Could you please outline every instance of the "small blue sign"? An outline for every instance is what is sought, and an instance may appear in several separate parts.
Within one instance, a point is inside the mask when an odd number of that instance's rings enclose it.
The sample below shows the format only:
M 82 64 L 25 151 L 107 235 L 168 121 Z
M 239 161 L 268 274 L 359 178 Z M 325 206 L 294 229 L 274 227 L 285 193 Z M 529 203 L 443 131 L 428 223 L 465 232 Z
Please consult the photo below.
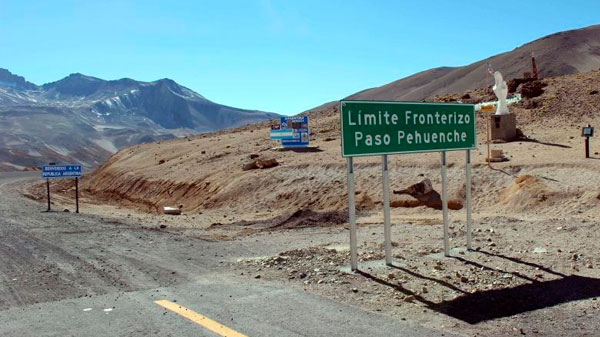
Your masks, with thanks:
M 43 165 L 42 168 L 42 178 L 78 178 L 82 176 L 82 165 Z
M 282 129 L 289 129 L 293 130 L 293 133 L 291 139 L 282 139 L 282 147 L 304 147 L 309 146 L 310 139 L 309 128 L 309 121 L 308 116 L 281 116 L 280 127 Z
M 273 128 L 270 133 L 270 138 L 274 140 L 293 140 L 294 138 L 294 130 L 292 129 L 277 129 L 273 130 Z

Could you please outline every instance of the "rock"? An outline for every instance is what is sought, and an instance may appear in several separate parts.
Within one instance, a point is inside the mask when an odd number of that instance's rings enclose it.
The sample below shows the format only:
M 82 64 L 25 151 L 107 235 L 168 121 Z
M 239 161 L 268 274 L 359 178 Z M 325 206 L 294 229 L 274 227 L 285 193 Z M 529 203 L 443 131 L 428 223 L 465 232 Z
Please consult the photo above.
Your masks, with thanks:
M 543 247 L 534 247 L 533 249 L 533 253 L 546 253 L 547 251 L 547 249 Z
M 279 164 L 276 159 L 272 159 L 264 160 L 258 159 L 246 164 L 242 167 L 243 172 L 244 171 L 256 169 L 265 169 L 275 167 L 279 165 Z
M 394 190 L 393 193 L 400 195 L 409 195 L 413 197 L 425 205 L 432 208 L 440 210 L 442 209 L 442 203 L 441 198 L 439 193 L 433 189 L 431 181 L 429 179 L 425 179 L 420 182 L 416 184 L 412 185 L 405 189 L 401 190 Z
M 64 209 L 63 212 L 69 213 L 71 211 L 68 209 Z
M 255 279 L 259 279 L 262 277 L 260 276 L 262 275 L 258 274 L 254 276 Z
M 403 298 L 404 301 L 409 303 L 413 303 L 415 299 L 415 296 L 411 295 L 409 295 Z
M 368 194 L 367 192 L 364 192 L 358 200 L 357 199 L 356 206 L 357 210 L 363 211 L 372 210 L 376 208 L 376 204 Z
M 162 229 L 167 228 L 167 225 L 163 224 L 162 224 L 158 227 Z
M 324 281 L 321 279 L 317 281 L 317 284 L 322 284 Z
M 490 247 L 494 247 L 497 245 L 495 244 L 497 243 L 491 242 L 487 245 Z
M 523 83 L 520 88 L 520 92 L 523 98 L 530 98 L 537 97 L 543 94 L 544 90 L 543 89 L 546 85 L 540 81 L 530 81 L 532 82 Z
M 358 289 L 357 288 L 353 288 L 350 290 L 354 293 L 357 293 L 358 291 Z
M 600 92 L 597 90 L 593 90 L 588 94 L 593 95 L 597 94 Z
M 255 159 L 259 157 L 261 155 L 254 153 L 252 154 L 250 154 L 249 157 L 251 159 Z
M 307 277 L 307 274 L 303 272 L 299 274 L 299 276 L 302 280 L 303 279 Z
M 582 259 L 583 259 L 583 254 L 580 254 L 574 253 L 571 258 L 573 262 L 574 261 L 578 261 Z
M 535 80 L 532 78 L 514 78 L 516 79 L 511 79 L 507 81 L 506 81 L 509 94 L 510 93 L 512 93 L 516 92 L 521 84 Z

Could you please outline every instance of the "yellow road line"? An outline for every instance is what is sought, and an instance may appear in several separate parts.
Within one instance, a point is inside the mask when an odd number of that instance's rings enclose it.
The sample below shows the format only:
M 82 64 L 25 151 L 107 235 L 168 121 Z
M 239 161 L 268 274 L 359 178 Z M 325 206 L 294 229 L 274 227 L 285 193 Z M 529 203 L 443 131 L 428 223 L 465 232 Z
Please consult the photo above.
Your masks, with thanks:
M 187 319 L 195 323 L 200 325 L 209 330 L 215 333 L 225 337 L 248 337 L 242 334 L 223 325 L 219 323 L 182 306 L 178 304 L 171 302 L 167 300 L 159 300 L 154 303 L 166 309 L 170 310 Z

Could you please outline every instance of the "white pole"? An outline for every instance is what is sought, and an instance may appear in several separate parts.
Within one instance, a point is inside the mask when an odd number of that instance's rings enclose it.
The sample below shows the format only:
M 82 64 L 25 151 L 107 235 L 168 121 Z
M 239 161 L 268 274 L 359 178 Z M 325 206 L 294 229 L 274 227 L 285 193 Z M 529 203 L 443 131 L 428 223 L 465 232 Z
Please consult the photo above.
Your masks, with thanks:
M 471 188 L 471 161 L 470 150 L 466 150 L 466 207 L 467 223 L 466 227 L 467 233 L 467 249 L 472 251 L 472 221 Z
M 347 157 L 347 167 L 348 189 L 349 222 L 350 232 L 350 240 L 351 262 L 351 270 L 354 271 L 358 269 L 357 262 L 357 244 L 356 227 L 355 204 L 354 180 L 353 159 L 352 157 Z
M 441 154 L 441 158 L 442 164 L 441 168 L 442 184 L 442 195 L 443 219 L 444 241 L 444 254 L 446 257 L 450 256 L 449 248 L 448 225 L 448 214 L 447 197 L 446 174 L 446 152 L 442 150 Z
M 389 191 L 389 175 L 387 155 L 382 155 L 382 161 L 383 193 L 383 201 L 384 223 L 385 249 L 385 257 L 386 265 L 392 265 L 392 256 L 391 233 L 390 204 Z

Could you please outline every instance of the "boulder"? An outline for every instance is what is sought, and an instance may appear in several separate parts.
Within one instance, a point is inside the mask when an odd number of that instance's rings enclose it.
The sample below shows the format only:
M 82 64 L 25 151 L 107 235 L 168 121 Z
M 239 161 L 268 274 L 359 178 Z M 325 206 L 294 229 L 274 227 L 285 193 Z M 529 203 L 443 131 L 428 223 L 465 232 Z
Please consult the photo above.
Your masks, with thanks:
M 279 164 L 276 159 L 268 159 L 266 160 L 258 159 L 246 164 L 242 167 L 243 172 L 244 171 L 256 169 L 263 169 L 275 167 L 279 165 Z
M 543 89 L 546 85 L 540 81 L 530 81 L 532 82 L 527 82 L 522 84 L 520 88 L 520 92 L 523 98 L 530 98 L 537 97 L 543 94 L 544 90 Z
M 429 179 L 425 179 L 417 184 L 412 185 L 405 189 L 396 191 L 395 189 L 393 192 L 394 194 L 403 195 L 409 195 L 413 197 L 425 205 L 429 207 L 434 208 L 439 210 L 442 209 L 442 201 L 439 193 L 433 189 L 431 181 Z

